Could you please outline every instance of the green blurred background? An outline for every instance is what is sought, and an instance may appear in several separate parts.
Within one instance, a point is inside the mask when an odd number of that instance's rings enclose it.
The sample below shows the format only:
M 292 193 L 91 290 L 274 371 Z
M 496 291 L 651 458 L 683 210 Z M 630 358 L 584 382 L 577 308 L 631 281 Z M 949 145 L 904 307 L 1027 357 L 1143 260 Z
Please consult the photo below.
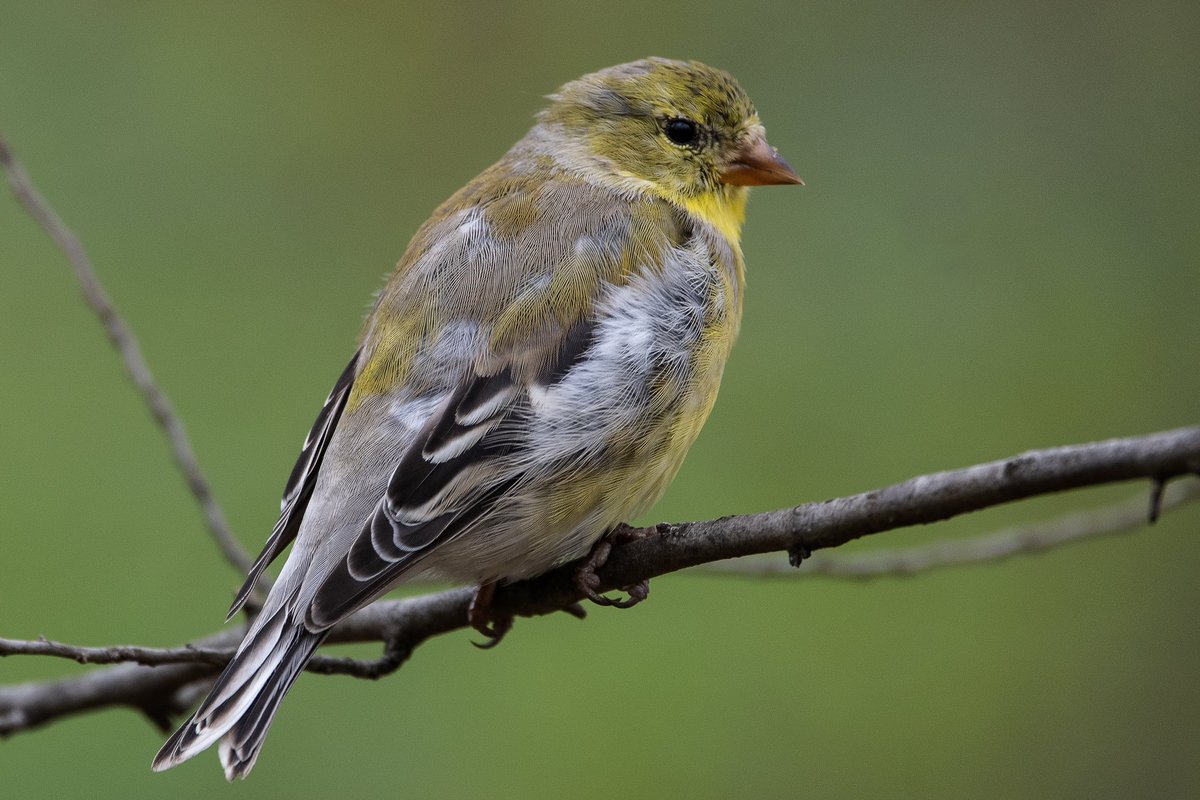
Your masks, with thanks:
M 1178 3 L 659 3 L 562 4 L 4 3 L 0 33 L 0 131 L 86 246 L 179 411 L 241 540 L 256 551 L 276 517 L 278 493 L 319 403 L 348 357 L 370 297 L 431 209 L 523 135 L 544 94 L 582 73 L 650 54 L 699 59 L 731 70 L 755 99 L 772 137 L 809 186 L 756 191 L 744 240 L 750 281 L 744 329 L 714 415 L 671 492 L 644 521 L 696 519 L 783 507 L 1040 447 L 1146 432 L 1200 422 L 1200 4 Z M 0 744 L 0 789 L 6 797 L 765 797 L 1180 797 L 1200 795 L 1199 508 L 1191 507 L 1142 533 L 990 566 L 867 583 L 769 582 L 686 574 L 656 580 L 651 601 L 634 610 L 521 622 L 500 649 L 478 653 L 464 632 L 427 644 L 399 674 L 378 683 L 308 676 L 298 682 L 249 781 L 227 788 L 212 753 L 161 776 L 147 770 L 162 737 L 133 712 L 118 710 L 71 719 Z M 0 508 L 0 636 L 170 646 L 217 629 L 238 577 L 218 558 L 192 501 L 55 248 L 13 202 L 0 202 Z M 997 509 L 932 529 L 891 533 L 855 546 L 865 549 L 967 535 L 1145 491 L 1129 485 Z M 82 673 L 71 662 L 26 658 L 0 661 L 0 683 Z

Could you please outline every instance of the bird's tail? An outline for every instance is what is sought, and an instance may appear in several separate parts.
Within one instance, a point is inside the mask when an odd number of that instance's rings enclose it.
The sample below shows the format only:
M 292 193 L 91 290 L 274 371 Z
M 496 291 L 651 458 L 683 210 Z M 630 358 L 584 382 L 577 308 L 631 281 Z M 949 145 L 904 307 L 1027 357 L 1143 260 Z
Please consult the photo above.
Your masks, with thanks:
M 227 779 L 243 778 L 252 769 L 269 727 L 283 697 L 325 636 L 325 632 L 312 633 L 300 622 L 291 620 L 285 608 L 280 608 L 266 620 L 259 619 L 193 716 L 178 729 L 159 751 L 152 764 L 154 771 L 162 771 L 187 760 L 220 740 L 219 751 Z

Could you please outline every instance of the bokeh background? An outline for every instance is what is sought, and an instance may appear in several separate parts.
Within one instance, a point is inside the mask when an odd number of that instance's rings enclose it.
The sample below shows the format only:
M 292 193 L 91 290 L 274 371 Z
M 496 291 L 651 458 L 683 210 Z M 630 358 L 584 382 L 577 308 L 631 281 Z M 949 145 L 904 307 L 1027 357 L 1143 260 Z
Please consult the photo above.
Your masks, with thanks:
M 696 519 L 783 507 L 1046 446 L 1149 432 L 1200 420 L 1200 5 L 1188 2 L 782 3 L 101 3 L 4 0 L 0 33 L 0 130 L 84 244 L 191 432 L 202 461 L 242 541 L 256 551 L 276 517 L 278 493 L 313 414 L 348 356 L 370 297 L 429 211 L 523 134 L 546 93 L 582 73 L 649 54 L 695 58 L 732 70 L 755 99 L 771 136 L 809 186 L 756 191 L 744 239 L 750 277 L 744 329 L 714 415 L 671 492 L 644 521 Z M 212 754 L 159 776 L 147 769 L 162 736 L 124 709 L 67 720 L 0 744 L 0 789 L 6 797 L 820 797 L 1194 797 L 1200 795 L 1199 508 L 1190 508 L 1141 533 L 989 566 L 855 584 L 818 579 L 783 583 L 685 574 L 655 580 L 652 600 L 635 610 L 520 622 L 502 648 L 481 654 L 462 632 L 425 645 L 397 675 L 377 683 L 305 676 L 289 697 L 251 780 L 227 788 Z M 0 201 L 0 636 L 171 646 L 217 629 L 238 577 L 219 559 L 161 441 L 80 297 L 62 256 L 13 202 Z M 1128 485 L 998 509 L 930 529 L 890 533 L 856 545 L 860 550 L 962 536 L 1146 491 Z M 0 661 L 0 683 L 81 673 L 71 662 L 29 658 Z

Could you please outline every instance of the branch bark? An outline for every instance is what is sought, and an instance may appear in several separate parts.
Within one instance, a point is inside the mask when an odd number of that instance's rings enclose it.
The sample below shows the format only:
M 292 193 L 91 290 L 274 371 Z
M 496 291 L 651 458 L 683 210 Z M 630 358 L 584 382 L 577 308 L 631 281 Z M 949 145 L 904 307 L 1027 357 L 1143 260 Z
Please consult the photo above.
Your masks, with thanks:
M 817 555 L 805 561 L 801 571 L 782 559 L 743 559 L 714 562 L 697 567 L 696 571 L 715 575 L 789 579 L 819 577 L 864 580 L 882 577 L 912 576 L 948 567 L 995 563 L 1019 555 L 1030 555 L 1073 543 L 1134 532 L 1155 521 L 1158 514 L 1200 500 L 1200 479 L 1169 486 L 1160 498 L 1152 492 L 1149 513 L 1145 497 L 1138 496 L 1105 507 L 1067 514 L 1060 517 L 1009 527 L 989 533 L 961 539 L 944 540 L 921 546 L 873 551 L 850 556 Z
M 986 464 L 919 477 L 870 492 L 766 513 L 699 522 L 660 525 L 640 531 L 643 537 L 615 549 L 598 573 L 602 590 L 611 590 L 699 564 L 754 554 L 787 551 L 798 561 L 815 551 L 838 546 L 866 535 L 940 520 L 1016 500 L 1078 488 L 1139 479 L 1152 481 L 1155 487 L 1181 475 L 1200 474 L 1200 425 L 1142 436 L 1035 451 Z M 56 643 L 0 641 L 0 655 L 31 653 L 61 655 L 86 661 L 127 659 L 166 665 L 123 664 L 65 680 L 0 688 L 0 735 L 27 730 L 70 715 L 112 706 L 136 707 L 161 727 L 189 705 L 199 688 L 229 657 L 241 631 L 232 629 L 202 639 L 190 648 L 157 651 L 145 648 L 74 648 Z M 358 612 L 335 629 L 333 642 L 383 641 L 387 647 L 381 660 L 364 664 L 343 659 L 321 659 L 309 667 L 314 671 L 376 677 L 396 669 L 422 641 L 466 626 L 471 589 L 455 589 L 412 599 L 378 602 Z M 494 608 L 528 618 L 571 609 L 582 599 L 574 580 L 574 565 L 566 565 L 534 579 L 502 587 L 494 598 Z

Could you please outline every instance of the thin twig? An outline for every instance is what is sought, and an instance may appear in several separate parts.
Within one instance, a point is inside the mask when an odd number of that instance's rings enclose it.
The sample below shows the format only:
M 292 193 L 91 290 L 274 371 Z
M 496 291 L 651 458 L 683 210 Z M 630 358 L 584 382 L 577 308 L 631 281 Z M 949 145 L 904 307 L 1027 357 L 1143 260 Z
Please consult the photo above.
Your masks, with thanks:
M 19 655 L 38 655 L 69 659 L 81 664 L 108 664 L 131 663 L 146 666 L 159 666 L 171 664 L 202 664 L 220 668 L 229 662 L 235 651 L 231 648 L 213 648 L 200 645 L 187 645 L 177 648 L 153 648 L 134 646 L 87 647 L 67 644 L 40 637 L 31 641 L 0 638 L 0 657 Z M 412 651 L 389 641 L 381 658 L 370 661 L 319 656 L 312 658 L 306 667 L 308 671 L 325 675 L 339 674 L 368 679 L 376 679 L 395 671 L 407 658 Z
M 907 577 L 942 568 L 996 563 L 1018 555 L 1029 555 L 1071 544 L 1138 531 L 1153 521 L 1147 518 L 1145 497 L 1138 496 L 1098 509 L 1068 514 L 1048 520 L 1008 527 L 997 531 L 960 540 L 941 541 L 912 548 L 879 550 L 853 555 L 817 555 L 803 561 L 798 570 L 785 559 L 772 556 L 728 560 L 699 565 L 691 573 L 759 578 L 799 579 L 811 577 L 862 580 L 884 577 Z M 1168 487 L 1157 509 L 1161 513 L 1200 499 L 1200 481 L 1191 480 Z
M 766 513 L 646 528 L 641 538 L 614 548 L 608 561 L 597 570 L 601 592 L 712 561 L 766 552 L 809 552 L 835 547 L 866 535 L 939 520 L 1012 501 L 1073 489 L 1131 480 L 1168 481 L 1177 476 L 1200 474 L 1200 426 L 1141 436 L 1035 451 L 991 463 L 923 476 L 866 493 Z M 31 729 L 63 717 L 111 706 L 135 707 L 160 725 L 195 696 L 198 681 L 209 680 L 218 666 L 194 661 L 214 658 L 210 653 L 189 662 L 153 667 L 125 664 L 100 669 L 76 678 L 0 688 L 0 735 Z M 357 612 L 332 630 L 330 642 L 379 641 L 390 643 L 384 658 L 353 669 L 386 671 L 429 638 L 466 627 L 473 590 L 462 588 L 404 600 L 380 601 Z M 569 609 L 582 598 L 571 563 L 537 578 L 501 587 L 492 599 L 493 612 L 532 617 Z M 240 629 L 231 629 L 197 641 L 196 650 L 228 650 L 240 637 Z
M 185 663 L 198 663 L 221 667 L 232 657 L 232 650 L 186 645 L 179 648 L 165 649 L 130 646 L 88 647 L 70 645 L 40 637 L 36 640 L 28 641 L 0 638 L 0 656 L 21 655 L 40 655 L 70 659 L 82 664 L 100 664 L 133 663 L 149 666 Z
M 109 340 L 122 359 L 128 375 L 136 386 L 151 414 L 164 433 L 177 466 L 183 475 L 189 489 L 202 509 L 209 531 L 225 558 L 242 573 L 247 573 L 252 561 L 234 536 L 201 468 L 182 423 L 166 396 L 153 377 L 132 330 L 117 312 L 98 279 L 90 260 L 80 242 L 36 189 L 22 165 L 16 160 L 4 139 L 0 136 L 0 163 L 17 200 L 65 254 L 75 274 L 86 302 L 99 319 Z
M 362 661 L 353 659 L 316 656 L 306 664 L 305 669 L 310 672 L 329 675 L 339 674 L 361 679 L 376 680 L 394 672 L 402 666 L 412 654 L 412 648 L 400 644 L 396 642 L 385 642 L 384 651 L 380 658 L 372 661 Z

